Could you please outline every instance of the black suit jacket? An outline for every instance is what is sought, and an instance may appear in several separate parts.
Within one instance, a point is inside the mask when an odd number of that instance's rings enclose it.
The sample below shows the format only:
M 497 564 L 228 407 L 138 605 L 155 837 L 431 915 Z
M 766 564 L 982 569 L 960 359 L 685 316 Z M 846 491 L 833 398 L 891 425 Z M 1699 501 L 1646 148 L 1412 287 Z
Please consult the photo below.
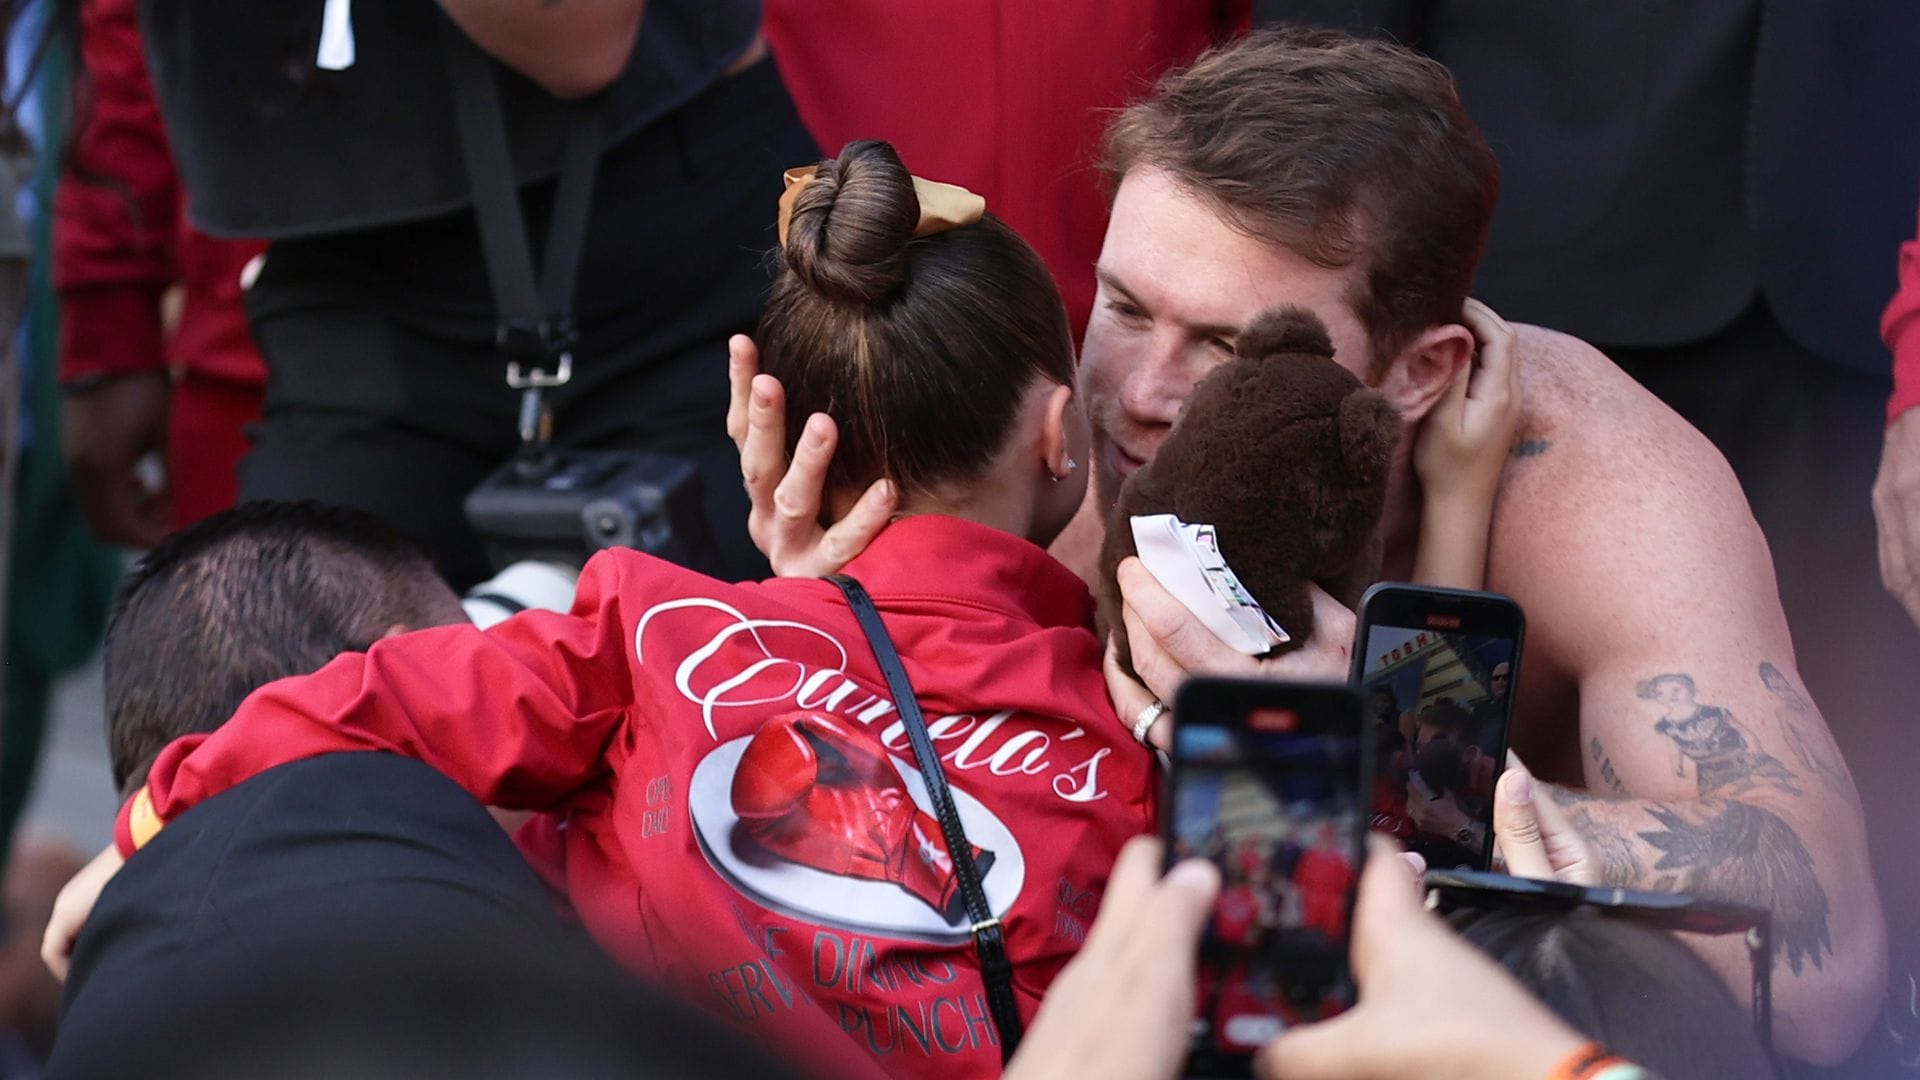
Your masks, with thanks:
M 521 948 L 537 952 L 587 949 L 583 939 L 556 916 L 542 885 L 486 809 L 449 779 L 421 762 L 383 753 L 340 753 L 281 765 L 196 806 L 163 829 L 104 889 L 77 943 L 49 1076 L 113 1076 L 130 1058 L 123 1031 L 176 998 L 286 991 L 289 964 L 453 949 L 495 955 Z
M 1920 186 L 1920 12 L 1907 0 L 1681 0 L 1628 4 L 1605 0 L 1262 0 L 1258 16 L 1385 31 L 1421 47 L 1454 71 L 1465 105 L 1486 134 L 1502 166 L 1502 195 L 1476 291 L 1506 317 L 1552 326 L 1606 346 L 1673 345 L 1710 336 L 1763 296 L 1793 338 L 1829 361 L 1885 378 L 1890 362 L 1877 334 L 1878 315 L 1895 288 L 1896 248 L 1910 233 Z

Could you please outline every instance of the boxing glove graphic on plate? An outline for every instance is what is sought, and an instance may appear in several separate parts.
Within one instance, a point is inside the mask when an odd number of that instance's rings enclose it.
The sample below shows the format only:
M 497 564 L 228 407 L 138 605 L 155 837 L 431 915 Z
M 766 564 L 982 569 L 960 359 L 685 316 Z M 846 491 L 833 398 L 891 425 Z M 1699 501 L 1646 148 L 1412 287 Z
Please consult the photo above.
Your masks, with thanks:
M 825 713 L 803 711 L 772 718 L 751 738 L 732 779 L 731 802 L 750 838 L 780 857 L 824 872 L 897 884 L 952 922 L 959 909 L 954 863 L 937 819 L 916 806 L 884 744 L 870 730 Z M 968 854 L 984 877 L 993 855 L 972 846 Z

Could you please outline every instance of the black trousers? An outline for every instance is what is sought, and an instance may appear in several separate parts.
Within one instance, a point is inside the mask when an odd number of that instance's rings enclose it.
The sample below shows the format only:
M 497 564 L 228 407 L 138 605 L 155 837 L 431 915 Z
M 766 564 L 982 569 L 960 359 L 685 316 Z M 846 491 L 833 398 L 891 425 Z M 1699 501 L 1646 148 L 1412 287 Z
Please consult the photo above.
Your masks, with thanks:
M 270 371 L 264 414 L 240 474 L 242 498 L 311 499 L 368 510 L 433 548 L 452 583 L 466 585 L 489 574 L 481 544 L 460 513 L 463 496 L 516 450 L 519 395 L 503 383 L 505 363 L 493 345 L 493 313 L 473 216 L 469 213 L 408 225 L 277 243 L 249 295 L 250 318 Z M 765 293 L 781 169 L 818 158 L 770 61 L 717 85 L 679 111 L 603 153 L 575 304 L 581 335 L 572 382 L 549 397 L 555 408 L 555 442 L 565 447 L 644 449 L 686 456 L 699 466 L 721 576 L 739 580 L 766 576 L 769 567 L 749 541 L 737 456 L 725 432 L 727 335 L 753 330 Z M 544 241 L 551 182 L 527 189 L 523 198 L 536 256 Z
M 1890 382 L 1829 363 L 1792 340 L 1761 301 L 1723 332 L 1693 345 L 1652 349 L 1606 349 L 1619 365 L 1706 434 L 1730 461 L 1771 549 L 1800 672 L 1854 774 L 1864 805 L 1871 849 L 1887 919 L 1895 973 L 1920 967 L 1920 837 L 1913 832 L 1913 785 L 1920 757 L 1910 731 L 1920 700 L 1920 632 L 1880 583 L 1870 492 L 1881 450 Z

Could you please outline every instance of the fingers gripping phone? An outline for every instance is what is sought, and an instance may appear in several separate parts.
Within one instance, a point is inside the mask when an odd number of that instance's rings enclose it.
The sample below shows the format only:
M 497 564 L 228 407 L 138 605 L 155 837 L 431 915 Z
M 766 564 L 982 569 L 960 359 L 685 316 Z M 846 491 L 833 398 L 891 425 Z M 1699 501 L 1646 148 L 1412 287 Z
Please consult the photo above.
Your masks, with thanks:
M 1224 884 L 1201 940 L 1188 1076 L 1249 1076 L 1253 1052 L 1290 1026 L 1334 1016 L 1354 1000 L 1346 962 L 1353 894 L 1363 859 L 1370 758 L 1358 695 L 1349 687 L 1194 677 L 1182 686 L 1174 706 L 1178 717 L 1162 823 L 1170 860 L 1204 856 L 1219 868 Z
M 1494 593 L 1383 583 L 1366 592 L 1358 615 L 1352 677 L 1361 694 L 1376 764 L 1372 785 L 1372 827 L 1395 837 L 1437 869 L 1489 869 L 1492 855 L 1493 786 L 1505 763 L 1511 723 L 1512 689 L 1517 685 L 1524 621 L 1520 608 L 1509 598 Z

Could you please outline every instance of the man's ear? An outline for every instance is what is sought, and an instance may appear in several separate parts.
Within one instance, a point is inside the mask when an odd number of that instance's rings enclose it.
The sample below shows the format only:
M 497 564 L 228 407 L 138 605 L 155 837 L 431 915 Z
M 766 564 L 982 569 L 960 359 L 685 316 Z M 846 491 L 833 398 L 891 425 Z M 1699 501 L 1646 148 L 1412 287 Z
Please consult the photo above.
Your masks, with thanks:
M 1471 331 L 1462 324 L 1451 323 L 1428 327 L 1402 348 L 1388 367 L 1377 387 L 1400 411 L 1404 424 L 1417 425 L 1445 395 L 1455 376 L 1471 362 L 1476 347 Z
M 1072 448 L 1075 442 L 1071 409 L 1073 389 L 1066 385 L 1055 385 L 1046 391 L 1041 422 L 1040 449 L 1045 468 L 1056 479 L 1062 479 L 1078 466 L 1072 459 Z

